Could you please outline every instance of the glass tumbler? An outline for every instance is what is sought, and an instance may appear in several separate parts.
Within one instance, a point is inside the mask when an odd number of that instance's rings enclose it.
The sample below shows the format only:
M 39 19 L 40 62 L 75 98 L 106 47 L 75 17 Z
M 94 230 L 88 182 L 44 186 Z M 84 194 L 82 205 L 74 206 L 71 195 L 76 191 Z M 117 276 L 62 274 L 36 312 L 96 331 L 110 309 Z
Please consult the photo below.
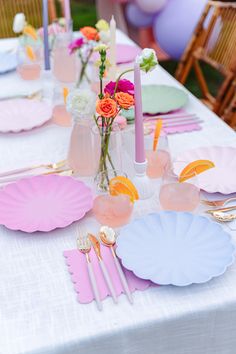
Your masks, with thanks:
M 185 180 L 183 182 L 179 182 L 178 177 L 173 169 L 169 169 L 165 170 L 162 178 L 162 182 L 160 190 L 159 198 L 161 207 L 165 210 L 182 211 L 192 211 L 196 209 L 199 204 L 200 200 L 200 190 L 198 186 L 198 181 L 196 173 L 190 173 L 183 176 Z

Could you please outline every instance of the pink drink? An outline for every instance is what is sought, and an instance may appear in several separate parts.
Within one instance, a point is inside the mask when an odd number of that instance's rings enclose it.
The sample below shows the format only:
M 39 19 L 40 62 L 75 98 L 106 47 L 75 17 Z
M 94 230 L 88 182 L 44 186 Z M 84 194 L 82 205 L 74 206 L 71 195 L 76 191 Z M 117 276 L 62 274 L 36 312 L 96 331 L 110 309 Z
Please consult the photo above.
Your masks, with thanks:
M 131 217 L 133 209 L 133 204 L 130 200 L 129 196 L 125 195 L 112 196 L 107 194 L 108 195 L 101 195 L 97 197 L 94 201 L 93 211 L 98 222 L 103 225 L 107 225 L 111 227 L 119 227 L 123 225 L 128 223 Z
M 54 61 L 53 69 L 53 73 L 57 80 L 61 81 L 62 82 L 68 83 L 76 81 L 77 76 L 76 63 L 76 58 L 74 54 L 70 55 L 69 56 L 68 48 L 65 46 L 59 46 L 54 49 L 53 63 Z
M 41 68 L 40 64 L 36 63 L 32 63 L 27 64 L 22 64 L 18 66 L 17 71 L 22 79 L 25 80 L 35 80 L 39 79 L 40 76 Z
M 164 210 L 185 211 L 193 211 L 198 205 L 200 200 L 200 196 L 199 189 L 194 185 L 186 182 L 182 183 L 177 182 L 175 183 L 168 183 L 161 186 L 159 198 L 161 206 Z
M 151 150 L 147 150 L 146 153 L 146 157 L 148 162 L 147 171 L 147 175 L 151 178 L 158 178 L 163 176 L 165 169 L 169 167 L 170 165 L 170 156 L 168 152 L 163 150 L 159 150 L 155 151 Z
M 64 126 L 71 126 L 71 117 L 70 113 L 68 113 L 64 104 L 59 104 L 55 106 L 54 106 L 52 115 L 52 119 L 54 123 Z
M 68 158 L 69 166 L 77 173 L 81 176 L 95 176 L 98 169 L 99 160 L 99 156 L 100 152 L 98 146 L 98 142 L 95 138 L 92 130 L 90 121 L 86 121 L 83 123 L 78 123 L 74 125 L 73 130 L 71 136 Z

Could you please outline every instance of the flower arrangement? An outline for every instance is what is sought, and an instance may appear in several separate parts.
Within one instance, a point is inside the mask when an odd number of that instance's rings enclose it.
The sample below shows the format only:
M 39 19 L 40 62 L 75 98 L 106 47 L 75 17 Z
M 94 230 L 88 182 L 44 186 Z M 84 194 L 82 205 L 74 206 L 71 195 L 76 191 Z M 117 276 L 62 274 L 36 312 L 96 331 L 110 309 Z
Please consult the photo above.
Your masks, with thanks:
M 101 62 L 99 69 L 100 91 L 96 105 L 96 110 L 97 116 L 94 118 L 99 131 L 101 139 L 101 149 L 99 167 L 99 172 L 103 172 L 103 180 L 100 181 L 100 189 L 106 189 L 106 181 L 108 181 L 108 169 L 112 169 L 116 176 L 116 169 L 112 161 L 112 159 L 109 153 L 109 144 L 110 138 L 113 128 L 113 124 L 115 119 L 122 109 L 127 111 L 133 107 L 135 102 L 134 91 L 134 84 L 126 79 L 122 79 L 123 75 L 128 72 L 133 71 L 133 68 L 125 71 L 121 73 L 115 82 L 109 82 L 103 89 L 103 80 L 106 67 L 106 51 L 107 49 L 104 45 L 99 47 L 99 51 Z M 137 63 L 140 65 L 140 69 L 147 73 L 154 69 L 158 63 L 155 51 L 146 47 L 136 59 Z
M 110 40 L 110 35 L 109 24 L 104 20 L 99 20 L 95 26 L 96 27 L 92 27 L 88 26 L 81 28 L 79 33 L 79 37 L 70 43 L 68 49 L 70 54 L 77 52 L 81 62 L 82 67 L 77 83 L 78 88 L 85 77 L 89 83 L 90 81 L 86 73 L 86 69 L 89 61 L 94 51 L 96 51 L 98 46 L 107 44 Z
M 96 100 L 96 95 L 91 90 L 87 89 L 75 89 L 67 95 L 66 100 L 66 105 L 67 111 L 71 113 L 72 117 L 73 117 L 74 123 L 77 123 L 79 120 L 84 119 L 90 116 L 93 116 L 95 110 Z
M 109 183 L 109 170 L 112 170 L 116 177 L 116 167 L 113 162 L 111 154 L 110 155 L 109 145 L 114 128 L 114 123 L 121 110 L 129 111 L 135 105 L 134 88 L 134 84 L 130 81 L 121 77 L 126 73 L 134 70 L 133 68 L 125 71 L 119 75 L 116 81 L 110 81 L 104 88 L 103 85 L 104 74 L 106 70 L 107 54 L 107 45 L 101 43 L 94 49 L 99 51 L 100 57 L 99 75 L 100 87 L 100 91 L 98 95 L 97 102 L 95 99 L 95 95 L 89 90 L 76 89 L 69 94 L 67 98 L 67 109 L 75 117 L 81 117 L 86 113 L 93 115 L 100 138 L 101 145 L 98 174 L 103 177 L 99 183 L 99 188 L 105 191 Z M 141 70 L 148 72 L 154 69 L 158 63 L 156 55 L 154 50 L 145 48 L 142 52 L 136 59 L 140 66 Z M 96 114 L 92 114 L 96 110 Z M 96 102 L 96 108 L 95 107 L 95 100 Z
M 27 23 L 24 13 L 17 13 L 14 18 L 13 23 L 13 32 L 17 34 L 21 35 L 21 37 L 24 42 L 24 43 L 28 41 L 26 40 L 31 40 L 35 41 L 39 40 L 39 36 L 38 36 L 37 32 L 34 27 Z

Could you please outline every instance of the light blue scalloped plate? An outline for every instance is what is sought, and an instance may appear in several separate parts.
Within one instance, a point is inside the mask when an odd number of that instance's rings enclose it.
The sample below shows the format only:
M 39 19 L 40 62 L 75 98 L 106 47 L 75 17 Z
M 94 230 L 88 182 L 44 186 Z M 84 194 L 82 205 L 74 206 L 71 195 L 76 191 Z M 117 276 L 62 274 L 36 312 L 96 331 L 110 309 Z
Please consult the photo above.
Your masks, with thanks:
M 221 226 L 205 217 L 185 212 L 162 211 L 162 212 L 150 214 L 135 220 L 121 230 L 117 240 L 117 255 L 121 258 L 123 266 L 132 271 L 139 277 L 143 279 L 148 279 L 160 285 L 168 285 L 185 286 L 195 283 L 203 283 L 208 281 L 213 278 L 223 274 L 230 265 L 234 262 L 235 248 L 231 240 L 230 235 L 225 232 Z
M 0 52 L 0 74 L 2 74 L 15 70 L 17 66 L 17 58 L 16 53 L 8 52 Z

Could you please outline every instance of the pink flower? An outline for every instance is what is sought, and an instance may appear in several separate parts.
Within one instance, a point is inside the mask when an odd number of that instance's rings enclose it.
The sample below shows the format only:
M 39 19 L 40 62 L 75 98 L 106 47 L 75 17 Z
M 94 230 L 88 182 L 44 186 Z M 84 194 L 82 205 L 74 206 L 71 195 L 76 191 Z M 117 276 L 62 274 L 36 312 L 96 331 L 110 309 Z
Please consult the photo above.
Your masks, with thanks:
M 76 50 L 80 48 L 81 48 L 84 43 L 84 39 L 83 38 L 79 38 L 77 39 L 76 39 L 70 43 L 68 47 L 69 51 L 69 54 L 71 54 Z
M 134 95 L 134 84 L 128 80 L 124 79 L 120 80 L 119 80 L 116 92 L 122 92 L 127 93 L 131 95 Z M 104 92 L 110 94 L 108 95 L 113 96 L 116 84 L 116 82 L 110 81 L 105 87 Z

